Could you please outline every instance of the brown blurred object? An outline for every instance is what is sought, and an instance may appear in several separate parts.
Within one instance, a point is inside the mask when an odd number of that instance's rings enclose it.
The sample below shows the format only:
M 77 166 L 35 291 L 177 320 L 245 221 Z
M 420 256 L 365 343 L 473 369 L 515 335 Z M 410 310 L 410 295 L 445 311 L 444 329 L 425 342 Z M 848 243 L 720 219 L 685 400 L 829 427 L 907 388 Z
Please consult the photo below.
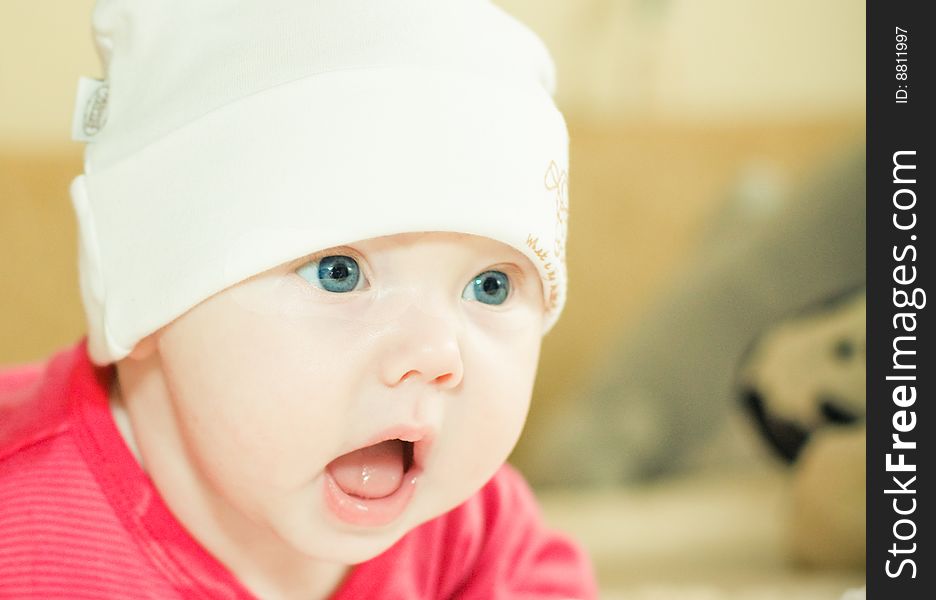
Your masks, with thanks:
M 865 562 L 866 518 L 866 469 L 865 460 L 866 428 L 862 426 L 854 428 L 822 430 L 806 447 L 794 466 L 790 541 L 793 557 L 799 562 L 809 567 L 862 568 Z

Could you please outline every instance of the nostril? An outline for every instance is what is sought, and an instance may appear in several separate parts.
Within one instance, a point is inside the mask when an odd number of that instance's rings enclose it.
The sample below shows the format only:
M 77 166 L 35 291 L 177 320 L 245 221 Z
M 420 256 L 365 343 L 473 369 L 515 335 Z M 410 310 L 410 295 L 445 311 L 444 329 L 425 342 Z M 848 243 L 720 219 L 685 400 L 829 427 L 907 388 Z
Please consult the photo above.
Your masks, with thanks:
M 455 375 L 452 373 L 446 373 L 435 377 L 432 381 L 432 383 L 440 385 L 447 385 L 454 379 Z M 413 369 L 405 373 L 399 380 L 400 383 L 405 382 L 411 378 L 419 378 L 421 371 Z
M 792 463 L 796 458 L 809 436 L 807 431 L 793 422 L 768 414 L 765 404 L 761 395 L 756 389 L 750 388 L 743 393 L 743 401 L 753 417 L 759 429 L 776 453 L 787 462 Z
M 453 373 L 446 373 L 435 378 L 434 382 L 440 384 L 445 384 L 449 382 L 453 377 Z

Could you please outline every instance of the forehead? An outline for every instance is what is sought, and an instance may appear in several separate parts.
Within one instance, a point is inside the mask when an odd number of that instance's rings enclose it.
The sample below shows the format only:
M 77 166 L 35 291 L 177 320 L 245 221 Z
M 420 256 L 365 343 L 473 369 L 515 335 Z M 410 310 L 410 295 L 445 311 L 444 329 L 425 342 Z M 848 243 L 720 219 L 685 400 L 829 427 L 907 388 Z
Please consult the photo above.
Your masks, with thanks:
M 388 235 L 360 240 L 353 242 L 353 245 L 364 245 L 374 248 L 404 248 L 419 244 L 456 245 L 463 247 L 480 248 L 487 248 L 499 246 L 510 247 L 503 243 L 486 237 L 457 232 L 437 231 L 428 231 L 424 232 L 408 232 Z

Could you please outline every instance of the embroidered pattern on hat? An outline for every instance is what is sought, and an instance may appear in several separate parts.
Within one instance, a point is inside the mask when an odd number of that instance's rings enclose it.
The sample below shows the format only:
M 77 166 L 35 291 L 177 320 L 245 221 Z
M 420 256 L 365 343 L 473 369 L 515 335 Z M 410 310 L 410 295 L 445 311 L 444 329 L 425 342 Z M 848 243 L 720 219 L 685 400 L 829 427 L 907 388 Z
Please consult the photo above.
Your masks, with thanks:
M 554 255 L 561 260 L 564 260 L 567 231 L 567 224 L 569 211 L 568 198 L 568 175 L 566 170 L 559 167 L 554 161 L 550 161 L 544 177 L 544 184 L 547 190 L 555 190 L 556 216 L 556 224 L 554 250 Z
M 542 247 L 538 236 L 528 232 L 526 243 L 540 262 L 545 274 L 545 280 L 549 285 L 549 290 L 547 304 L 547 311 L 557 310 L 559 303 L 560 279 L 557 265 L 564 264 L 565 258 L 569 208 L 568 199 L 568 175 L 567 170 L 560 168 L 554 160 L 550 160 L 544 175 L 544 185 L 547 191 L 554 191 L 555 211 L 555 222 L 554 241 L 551 258 L 549 250 Z

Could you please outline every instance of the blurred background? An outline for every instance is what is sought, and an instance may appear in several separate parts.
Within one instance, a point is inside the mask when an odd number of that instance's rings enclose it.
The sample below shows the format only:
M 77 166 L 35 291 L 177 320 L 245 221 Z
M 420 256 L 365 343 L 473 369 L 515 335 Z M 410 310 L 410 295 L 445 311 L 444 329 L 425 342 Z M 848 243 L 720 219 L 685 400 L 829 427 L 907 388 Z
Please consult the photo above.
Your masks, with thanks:
M 865 5 L 848 0 L 708 0 L 497 0 L 498 4 L 539 33 L 553 53 L 558 73 L 557 101 L 566 116 L 571 134 L 569 263 L 570 293 L 565 315 L 546 338 L 529 425 L 512 459 L 538 490 L 548 521 L 579 538 L 594 555 L 604 598 L 834 598 L 864 582 L 864 263 Z M 82 145 L 70 141 L 70 121 L 78 76 L 102 76 L 88 30 L 92 0 L 3 0 L 0 9 L 0 364 L 36 361 L 84 335 L 77 277 L 75 225 L 67 193 L 69 181 L 81 171 Z

